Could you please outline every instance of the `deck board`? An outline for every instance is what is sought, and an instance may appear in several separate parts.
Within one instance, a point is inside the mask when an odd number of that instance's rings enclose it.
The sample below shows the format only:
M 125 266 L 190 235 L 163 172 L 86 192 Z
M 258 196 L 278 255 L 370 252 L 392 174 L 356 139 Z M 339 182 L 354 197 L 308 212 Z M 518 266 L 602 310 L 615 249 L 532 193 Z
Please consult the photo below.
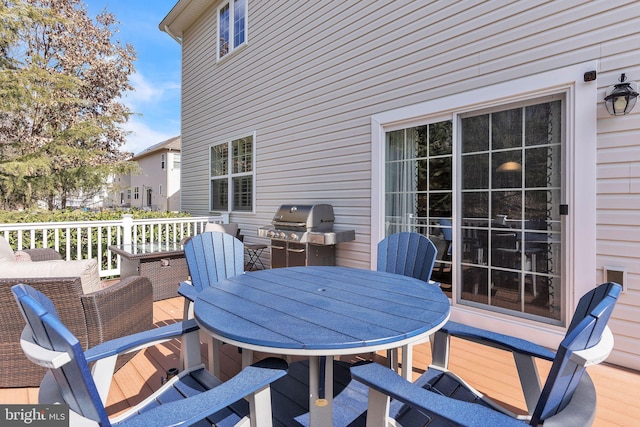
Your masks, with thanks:
M 508 353 L 458 339 L 453 339 L 450 364 L 451 369 L 485 394 L 502 403 L 523 410 L 524 403 L 512 357 Z M 160 385 L 162 377 L 169 368 L 178 366 L 179 342 L 173 340 L 141 352 L 116 373 L 107 402 L 107 407 L 110 414 L 118 413 L 142 400 Z M 637 392 L 640 388 L 640 372 L 613 366 L 606 363 L 588 368 L 598 394 L 595 427 L 634 427 L 640 419 L 640 406 L 637 401 Z M 183 312 L 183 302 L 180 297 L 154 302 L 154 323 L 158 326 L 181 320 Z M 235 346 L 223 345 L 221 349 L 221 376 L 226 379 L 238 372 L 241 365 L 241 355 Z M 0 402 L 8 404 L 37 403 L 37 388 L 0 389 Z M 422 373 L 431 360 L 429 344 L 422 344 L 413 347 L 414 365 L 413 373 L 414 380 Z M 371 354 L 342 357 L 345 361 L 353 362 L 369 358 Z M 544 379 L 551 363 L 543 361 L 537 365 Z M 378 352 L 373 359 L 384 363 L 385 352 Z M 268 355 L 256 353 L 257 359 Z M 203 360 L 206 364 L 206 351 L 203 351 Z

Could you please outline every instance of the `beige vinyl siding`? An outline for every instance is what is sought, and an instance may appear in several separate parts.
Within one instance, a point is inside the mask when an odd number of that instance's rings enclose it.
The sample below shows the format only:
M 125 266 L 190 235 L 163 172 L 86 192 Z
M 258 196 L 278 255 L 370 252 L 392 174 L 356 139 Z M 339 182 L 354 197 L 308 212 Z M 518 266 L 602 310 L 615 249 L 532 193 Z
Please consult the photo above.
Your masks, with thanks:
M 605 280 L 603 266 L 625 267 L 627 271 L 627 290 L 616 307 L 611 327 L 615 334 L 615 350 L 612 360 L 622 365 L 638 368 L 640 356 L 638 352 L 640 337 L 640 126 L 639 113 L 621 117 L 612 117 L 603 112 L 599 119 L 597 186 L 597 240 L 599 281 Z M 630 63 L 625 66 L 636 70 L 634 74 L 640 76 L 640 60 L 636 51 L 635 64 Z M 614 83 L 617 76 L 610 75 Z
M 605 281 L 603 266 L 625 267 L 627 271 L 626 292 L 622 295 L 614 312 L 610 326 L 615 335 L 615 348 L 609 360 L 614 363 L 640 370 L 640 112 L 638 104 L 631 115 L 619 117 L 608 116 L 603 104 L 598 110 L 597 193 L 597 261 L 598 281 Z M 617 16 L 616 20 L 609 22 L 623 21 L 616 25 L 612 25 L 609 32 L 601 34 L 600 68 L 598 79 L 602 101 L 606 87 L 616 83 L 621 72 L 625 72 L 630 80 L 640 81 L 640 3 L 633 2 L 606 16 L 612 19 Z
M 591 1 L 368 1 L 338 2 L 294 1 L 286 2 L 249 0 L 248 45 L 216 62 L 216 3 L 211 6 L 183 34 L 183 84 L 182 209 L 201 215 L 209 213 L 208 148 L 214 142 L 256 133 L 256 214 L 232 214 L 232 220 L 240 223 L 247 241 L 257 241 L 256 227 L 269 224 L 277 207 L 283 203 L 333 203 L 336 212 L 336 229 L 356 229 L 356 241 L 338 245 L 338 264 L 368 269 L 370 256 L 371 156 L 371 115 L 591 60 L 598 60 L 598 98 L 601 103 L 605 88 L 616 81 L 622 71 L 632 80 L 640 81 L 640 1 Z M 640 103 L 630 117 L 609 117 L 601 104 L 598 108 L 597 199 L 597 272 L 601 280 L 603 265 L 624 265 L 628 270 L 627 292 L 622 296 L 611 325 L 616 337 L 616 350 L 611 360 L 640 370 Z

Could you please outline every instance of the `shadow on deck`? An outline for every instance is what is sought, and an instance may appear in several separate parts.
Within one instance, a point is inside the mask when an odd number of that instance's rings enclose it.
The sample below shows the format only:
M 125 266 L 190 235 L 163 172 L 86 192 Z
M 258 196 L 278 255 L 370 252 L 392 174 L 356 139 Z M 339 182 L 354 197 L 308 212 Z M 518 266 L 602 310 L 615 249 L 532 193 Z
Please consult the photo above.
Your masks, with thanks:
M 521 412 L 525 406 L 512 356 L 508 353 L 453 338 L 450 368 L 490 397 Z M 159 387 L 167 369 L 177 367 L 179 362 L 179 343 L 175 340 L 142 351 L 116 373 L 107 402 L 107 408 L 110 414 L 116 414 L 139 402 Z M 602 364 L 588 368 L 597 390 L 598 396 L 596 421 L 593 426 L 633 426 L 640 420 L 640 409 L 635 394 L 640 387 L 640 373 L 606 364 Z M 172 323 L 182 318 L 183 301 L 180 297 L 154 302 L 154 321 L 156 325 Z M 221 351 L 221 376 L 223 380 L 235 375 L 241 369 L 241 355 L 235 346 L 223 345 Z M 37 388 L 0 389 L 0 404 L 37 403 Z M 414 346 L 414 362 L 413 375 L 414 379 L 421 375 L 432 359 L 428 343 Z M 386 352 L 341 357 L 342 361 L 353 363 L 371 359 L 384 364 Z M 540 362 L 538 366 L 543 377 L 548 371 L 550 363 Z M 206 364 L 206 347 L 202 346 L 203 360 Z M 255 353 L 256 360 L 268 355 Z M 308 394 L 302 394 L 301 403 L 308 399 Z M 304 358 L 292 358 L 295 362 Z

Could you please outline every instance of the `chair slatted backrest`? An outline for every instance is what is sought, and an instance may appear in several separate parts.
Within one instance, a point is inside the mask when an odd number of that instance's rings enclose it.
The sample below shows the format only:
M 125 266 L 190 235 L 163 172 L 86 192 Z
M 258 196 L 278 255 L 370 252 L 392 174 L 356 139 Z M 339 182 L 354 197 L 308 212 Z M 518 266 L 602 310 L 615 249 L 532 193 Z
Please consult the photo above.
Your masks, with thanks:
M 44 349 L 68 354 L 70 361 L 57 368 L 49 368 L 49 374 L 57 384 L 61 397 L 71 410 L 99 423 L 102 427 L 107 427 L 111 425 L 98 393 L 80 343 L 76 338 L 62 323 L 53 308 L 53 303 L 43 294 L 28 285 L 17 285 L 12 288 L 16 300 L 26 322 L 26 333 L 22 335 L 35 344 Z M 32 360 L 35 355 L 31 354 Z
M 230 234 L 219 232 L 205 232 L 191 238 L 185 245 L 184 251 L 192 284 L 198 292 L 222 279 L 244 273 L 244 246 L 242 242 Z
M 621 286 L 615 283 L 604 283 L 586 294 L 581 298 L 567 333 L 560 345 L 535 410 L 532 416 L 531 425 L 537 425 L 549 417 L 555 415 L 567 406 L 586 368 L 570 359 L 573 352 L 590 348 L 599 343 L 621 290 Z
M 390 235 L 378 243 L 377 270 L 387 272 L 400 274 L 429 282 L 437 254 L 436 246 L 425 236 L 421 234 L 413 232 L 401 232 Z

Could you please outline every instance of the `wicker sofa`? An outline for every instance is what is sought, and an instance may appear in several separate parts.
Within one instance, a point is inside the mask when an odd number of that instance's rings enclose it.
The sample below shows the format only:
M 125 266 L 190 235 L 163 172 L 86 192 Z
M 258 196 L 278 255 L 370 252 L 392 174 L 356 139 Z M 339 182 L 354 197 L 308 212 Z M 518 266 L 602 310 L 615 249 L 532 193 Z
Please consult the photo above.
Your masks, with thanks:
M 61 319 L 80 340 L 82 347 L 86 349 L 108 340 L 152 328 L 153 324 L 153 291 L 151 283 L 147 277 L 130 277 L 90 293 L 84 293 L 81 277 L 33 277 L 33 271 L 46 270 L 38 266 L 50 263 L 65 263 L 56 251 L 49 249 L 24 250 L 32 262 L 18 262 L 14 263 L 5 260 L 0 263 L 0 373 L 0 387 L 38 387 L 45 372 L 24 357 L 19 341 L 25 323 L 21 316 L 10 290 L 11 286 L 20 283 L 29 284 L 44 293 L 53 301 Z M 16 277 L 15 271 L 10 279 L 2 271 L 8 271 L 9 267 L 29 269 L 28 277 Z M 133 355 L 118 358 L 117 367 L 123 366 Z

